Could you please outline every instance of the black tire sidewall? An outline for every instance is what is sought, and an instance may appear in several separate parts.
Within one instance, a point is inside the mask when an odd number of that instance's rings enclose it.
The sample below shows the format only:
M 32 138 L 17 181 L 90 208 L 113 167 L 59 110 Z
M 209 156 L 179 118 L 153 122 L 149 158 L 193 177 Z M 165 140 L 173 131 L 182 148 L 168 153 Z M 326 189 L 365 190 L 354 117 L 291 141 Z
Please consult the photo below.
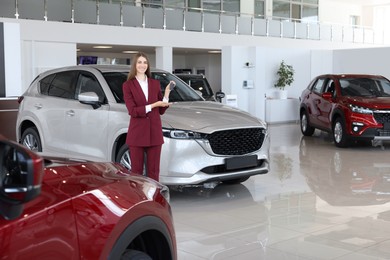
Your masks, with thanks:
M 23 133 L 21 138 L 21 142 L 23 145 L 24 139 L 25 139 L 27 135 L 33 135 L 36 140 L 38 144 L 38 152 L 42 152 L 42 145 L 40 137 L 38 131 L 36 127 L 29 127 L 31 128 L 27 128 Z

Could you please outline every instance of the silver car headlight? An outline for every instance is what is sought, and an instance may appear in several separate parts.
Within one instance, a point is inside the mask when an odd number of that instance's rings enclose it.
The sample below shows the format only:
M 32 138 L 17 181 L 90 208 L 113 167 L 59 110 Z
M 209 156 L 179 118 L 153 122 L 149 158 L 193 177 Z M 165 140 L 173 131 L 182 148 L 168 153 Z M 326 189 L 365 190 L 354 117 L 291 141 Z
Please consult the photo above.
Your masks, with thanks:
M 349 106 L 352 111 L 353 112 L 363 114 L 371 114 L 374 112 L 371 109 L 358 106 L 350 104 Z
M 191 131 L 184 130 L 168 129 L 163 129 L 163 136 L 168 138 L 179 139 L 202 139 L 206 136 L 203 134 Z

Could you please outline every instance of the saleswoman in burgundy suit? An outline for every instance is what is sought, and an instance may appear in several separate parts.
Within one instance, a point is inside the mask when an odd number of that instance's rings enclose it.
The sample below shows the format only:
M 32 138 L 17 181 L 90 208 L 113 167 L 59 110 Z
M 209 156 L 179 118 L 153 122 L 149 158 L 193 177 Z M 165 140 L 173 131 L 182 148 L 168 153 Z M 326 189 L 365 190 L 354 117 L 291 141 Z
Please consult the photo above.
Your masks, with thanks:
M 128 77 L 128 79 L 123 85 L 124 100 L 126 104 L 130 117 L 130 122 L 127 135 L 126 142 L 129 147 L 131 164 L 131 171 L 134 173 L 142 174 L 144 165 L 144 153 L 146 153 L 147 163 L 147 176 L 159 181 L 160 158 L 163 141 L 162 126 L 160 115 L 164 114 L 169 105 L 169 94 L 171 90 L 168 84 L 165 89 L 164 98 L 162 95 L 159 81 L 151 78 L 148 57 L 143 53 L 138 53 L 134 57 Z

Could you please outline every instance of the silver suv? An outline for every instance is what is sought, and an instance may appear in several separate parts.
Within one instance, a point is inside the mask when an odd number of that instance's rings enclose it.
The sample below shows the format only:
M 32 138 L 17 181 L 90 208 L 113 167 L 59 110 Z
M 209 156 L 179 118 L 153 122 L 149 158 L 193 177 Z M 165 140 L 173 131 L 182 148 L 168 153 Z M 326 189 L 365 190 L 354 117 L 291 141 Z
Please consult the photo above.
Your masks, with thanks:
M 80 65 L 46 71 L 35 78 L 25 93 L 20 98 L 20 105 L 16 124 L 17 140 L 32 150 L 50 155 L 99 161 L 116 161 L 130 168 L 129 151 L 125 141 L 128 128 L 129 116 L 123 100 L 122 85 L 126 79 L 129 70 L 129 66 L 101 65 Z M 162 91 L 170 80 L 174 80 L 178 85 L 170 95 L 170 99 L 173 103 L 162 118 L 163 124 L 164 144 L 162 148 L 160 182 L 169 185 L 188 185 L 215 182 L 237 183 L 245 181 L 252 175 L 263 174 L 269 172 L 269 136 L 265 122 L 238 109 L 215 102 L 204 101 L 195 91 L 174 75 L 165 71 L 152 69 L 152 77 L 160 81 Z

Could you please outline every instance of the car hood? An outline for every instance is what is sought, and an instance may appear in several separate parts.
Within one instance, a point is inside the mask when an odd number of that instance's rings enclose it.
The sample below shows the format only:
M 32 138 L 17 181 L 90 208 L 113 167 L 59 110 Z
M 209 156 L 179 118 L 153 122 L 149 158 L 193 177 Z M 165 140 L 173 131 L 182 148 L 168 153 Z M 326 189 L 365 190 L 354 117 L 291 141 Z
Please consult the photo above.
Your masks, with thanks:
M 363 107 L 374 109 L 390 109 L 390 97 L 348 97 L 347 100 L 348 103 Z
M 216 102 L 206 101 L 198 101 L 194 102 L 179 102 L 172 104 L 163 116 L 163 127 L 177 129 L 196 131 L 204 133 L 211 133 L 217 130 L 220 130 L 236 128 L 243 128 L 260 127 L 265 128 L 266 124 L 261 120 L 253 116 L 246 112 L 239 109 Z

